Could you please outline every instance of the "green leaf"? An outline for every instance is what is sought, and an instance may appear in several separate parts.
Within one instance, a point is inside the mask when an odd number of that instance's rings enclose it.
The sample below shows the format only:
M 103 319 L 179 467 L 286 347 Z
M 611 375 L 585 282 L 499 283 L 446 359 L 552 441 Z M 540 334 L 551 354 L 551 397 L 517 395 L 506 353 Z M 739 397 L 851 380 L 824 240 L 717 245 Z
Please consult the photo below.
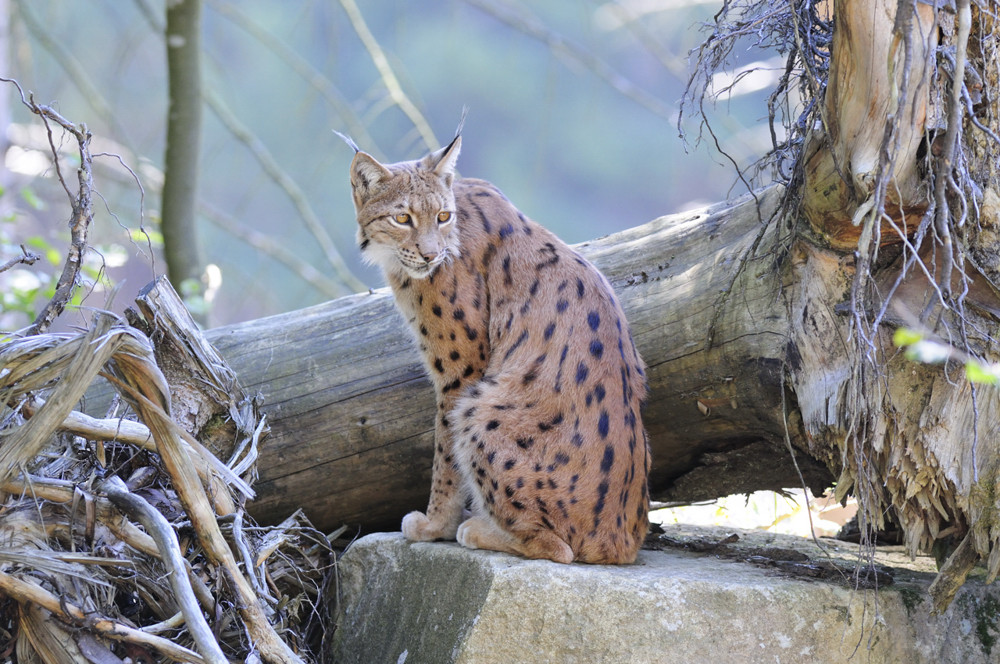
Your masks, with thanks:
M 917 343 L 922 340 L 923 336 L 920 332 L 909 328 L 901 327 L 896 329 L 893 335 L 893 344 L 898 347 L 910 346 Z
M 34 210 L 42 210 L 46 207 L 44 203 L 30 187 L 23 187 L 20 192 L 23 200 Z
M 986 365 L 976 360 L 969 360 L 965 366 L 966 377 L 970 382 L 986 384 L 997 384 L 1000 380 L 1000 367 L 996 366 Z

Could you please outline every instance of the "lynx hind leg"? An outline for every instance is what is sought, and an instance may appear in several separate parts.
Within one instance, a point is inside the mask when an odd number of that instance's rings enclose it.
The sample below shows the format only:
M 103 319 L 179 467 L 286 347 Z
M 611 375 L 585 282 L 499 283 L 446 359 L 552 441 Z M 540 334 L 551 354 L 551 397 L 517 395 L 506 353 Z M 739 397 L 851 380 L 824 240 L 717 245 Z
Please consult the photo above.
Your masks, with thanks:
M 501 528 L 492 518 L 485 516 L 475 516 L 462 523 L 457 532 L 457 541 L 467 548 L 492 550 L 516 554 L 532 559 L 546 559 L 565 564 L 573 562 L 574 553 L 568 544 L 550 531 L 542 531 L 526 537 L 520 537 Z

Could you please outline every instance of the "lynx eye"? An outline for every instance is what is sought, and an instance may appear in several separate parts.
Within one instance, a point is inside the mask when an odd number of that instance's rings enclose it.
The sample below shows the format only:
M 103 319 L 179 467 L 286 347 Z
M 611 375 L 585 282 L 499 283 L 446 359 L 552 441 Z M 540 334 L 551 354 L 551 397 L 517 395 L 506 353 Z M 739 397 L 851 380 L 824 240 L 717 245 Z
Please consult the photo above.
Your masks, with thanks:
M 401 225 L 407 225 L 411 224 L 411 219 L 410 215 L 405 213 L 397 214 L 394 218 L 397 223 Z
M 438 214 L 438 220 L 440 224 L 445 224 L 452 220 L 452 213 L 449 211 L 443 211 Z

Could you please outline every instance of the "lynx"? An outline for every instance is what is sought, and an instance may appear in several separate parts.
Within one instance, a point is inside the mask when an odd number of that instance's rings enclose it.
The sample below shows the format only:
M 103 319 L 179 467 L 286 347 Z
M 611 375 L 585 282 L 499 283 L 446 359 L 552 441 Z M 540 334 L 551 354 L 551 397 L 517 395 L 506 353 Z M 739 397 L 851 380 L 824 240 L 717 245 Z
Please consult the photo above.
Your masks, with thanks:
M 644 366 L 634 346 L 624 314 L 609 283 L 597 269 L 559 239 L 518 211 L 494 185 L 482 180 L 456 178 L 455 169 L 461 145 L 460 131 L 449 145 L 419 160 L 385 165 L 356 147 L 350 173 L 362 258 L 382 268 L 399 307 L 414 333 L 436 391 L 437 409 L 431 495 L 426 513 L 410 512 L 402 521 L 402 534 L 414 541 L 453 539 L 471 549 L 489 549 L 560 562 L 633 563 L 647 531 L 649 450 L 639 411 L 646 392 Z M 462 520 L 468 504 L 472 515 Z

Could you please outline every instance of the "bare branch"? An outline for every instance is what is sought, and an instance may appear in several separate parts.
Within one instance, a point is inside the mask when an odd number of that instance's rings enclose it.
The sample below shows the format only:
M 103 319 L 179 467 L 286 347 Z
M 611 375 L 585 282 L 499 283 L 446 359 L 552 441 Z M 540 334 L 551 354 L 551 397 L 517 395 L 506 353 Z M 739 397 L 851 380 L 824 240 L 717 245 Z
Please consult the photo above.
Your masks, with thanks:
M 115 475 L 98 484 L 110 501 L 126 514 L 140 523 L 156 541 L 159 551 L 159 556 L 166 568 L 174 596 L 185 619 L 186 625 L 206 662 L 213 664 L 229 664 L 203 615 L 186 573 L 185 563 L 175 532 L 165 517 L 144 499 L 130 492 L 122 480 Z
M 641 88 L 583 47 L 548 29 L 538 19 L 523 12 L 519 15 L 508 6 L 489 0 L 464 0 L 468 3 L 513 28 L 547 45 L 553 52 L 578 64 L 590 71 L 621 94 L 639 104 L 656 115 L 671 120 L 676 116 L 675 110 Z
M 370 56 L 393 103 L 398 106 L 410 120 L 421 136 L 428 149 L 434 151 L 441 147 L 426 120 L 403 90 L 380 45 L 370 31 L 360 10 L 354 0 L 340 0 L 340 3 L 348 17 L 354 29 Z
M 343 287 L 341 283 L 328 278 L 321 272 L 272 237 L 244 225 L 229 215 L 207 203 L 199 204 L 200 214 L 227 233 L 282 264 L 323 295 L 330 298 L 335 298 L 343 295 Z
M 304 193 L 296 182 L 279 164 L 261 140 L 242 123 L 210 86 L 205 86 L 202 91 L 204 101 L 229 132 L 251 152 L 261 168 L 287 196 L 295 207 L 310 233 L 314 236 L 337 277 L 344 285 L 348 292 L 363 292 L 368 288 L 352 274 L 323 224 L 313 209 Z M 162 36 L 164 27 L 149 4 L 149 0 L 135 0 L 155 32 Z
M 87 103 L 97 114 L 99 118 L 119 136 L 126 136 L 124 128 L 117 120 L 114 112 L 91 80 L 87 71 L 73 55 L 58 40 L 54 39 L 33 13 L 29 6 L 38 4 L 20 0 L 14 0 L 17 7 L 18 15 L 30 33 L 67 74 L 67 78 L 79 91 Z
M 379 152 L 374 140 L 349 103 L 329 78 L 272 33 L 252 20 L 233 3 L 222 0 L 208 0 L 210 6 L 246 32 L 271 51 L 323 96 L 344 123 L 348 132 L 360 139 L 370 153 L 377 157 Z
M 12 259 L 1 265 L 0 266 L 0 273 L 7 271 L 20 264 L 28 265 L 32 265 L 41 258 L 39 255 L 32 252 L 28 252 L 22 243 L 20 247 L 22 252 L 21 256 Z

